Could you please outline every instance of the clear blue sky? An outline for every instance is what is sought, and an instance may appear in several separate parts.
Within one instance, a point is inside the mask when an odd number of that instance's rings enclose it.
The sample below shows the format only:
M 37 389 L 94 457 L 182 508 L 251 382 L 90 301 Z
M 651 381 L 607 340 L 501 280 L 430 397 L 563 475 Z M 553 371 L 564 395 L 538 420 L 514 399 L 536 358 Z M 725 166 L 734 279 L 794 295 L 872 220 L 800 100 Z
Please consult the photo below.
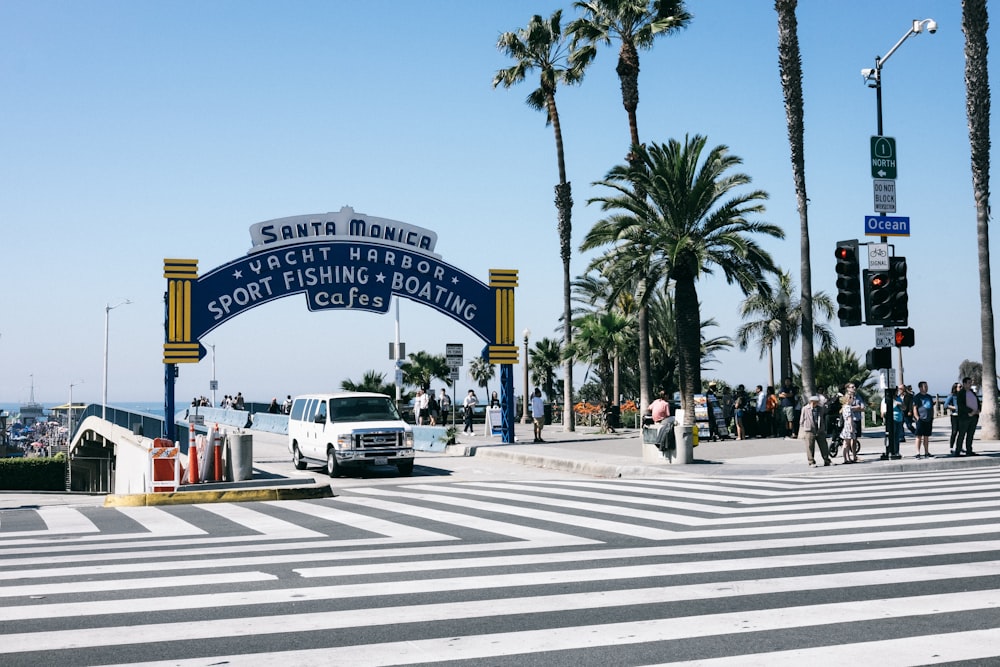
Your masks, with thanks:
M 25 400 L 33 374 L 36 400 L 64 403 L 75 381 L 74 400 L 101 402 L 105 305 L 133 300 L 110 314 L 109 402 L 158 401 L 163 397 L 163 258 L 197 258 L 202 273 L 247 253 L 250 225 L 267 219 L 353 207 L 358 211 L 434 229 L 442 259 L 486 281 L 490 267 L 520 270 L 516 329 L 556 337 L 562 290 L 553 190 L 557 175 L 552 130 L 524 102 L 534 80 L 512 90 L 492 90 L 492 76 L 508 63 L 495 48 L 498 35 L 563 6 L 567 20 L 575 15 L 569 2 L 238 1 L 164 2 L 9 0 L 0 4 L 0 90 L 4 91 L 0 143 L 0 249 L 0 403 Z M 883 70 L 885 134 L 896 138 L 900 157 L 896 214 L 912 217 L 912 237 L 896 241 L 896 253 L 909 257 L 911 321 L 918 345 L 905 353 L 906 381 L 929 380 L 933 391 L 946 391 L 963 359 L 981 360 L 976 244 L 964 91 L 960 3 L 923 0 L 800 2 L 799 27 L 804 73 L 807 182 L 815 290 L 835 294 L 833 250 L 836 240 L 863 237 L 863 217 L 873 212 L 868 139 L 875 131 L 875 96 L 859 75 L 905 33 L 914 19 L 935 18 L 940 30 L 908 39 Z M 799 234 L 777 62 L 777 23 L 772 1 L 691 1 L 692 25 L 641 54 L 639 133 L 647 144 L 698 133 L 740 155 L 756 186 L 771 193 L 765 218 L 786 228 L 787 240 L 765 242 L 780 264 L 798 277 Z M 252 400 L 329 389 L 372 368 L 393 376 L 387 348 L 394 335 L 393 316 L 343 312 L 308 313 L 303 297 L 290 297 L 255 309 L 210 333 L 202 343 L 215 346 L 219 395 L 241 391 Z M 601 51 L 581 86 L 558 91 L 569 177 L 574 186 L 574 246 L 601 213 L 585 201 L 600 192 L 589 185 L 624 158 L 629 136 L 614 69 L 618 46 Z M 467 358 L 482 348 L 479 339 L 434 311 L 403 300 L 400 333 L 408 349 L 444 353 L 445 343 L 464 343 Z M 721 324 L 710 335 L 735 335 L 741 293 L 716 274 L 698 283 L 704 314 Z M 755 351 L 723 353 L 707 376 L 750 385 L 767 382 L 767 367 Z M 176 400 L 209 393 L 210 358 L 181 368 Z M 839 328 L 834 320 L 838 342 L 862 354 L 875 343 L 873 327 Z M 588 257 L 576 254 L 572 272 L 583 272 Z

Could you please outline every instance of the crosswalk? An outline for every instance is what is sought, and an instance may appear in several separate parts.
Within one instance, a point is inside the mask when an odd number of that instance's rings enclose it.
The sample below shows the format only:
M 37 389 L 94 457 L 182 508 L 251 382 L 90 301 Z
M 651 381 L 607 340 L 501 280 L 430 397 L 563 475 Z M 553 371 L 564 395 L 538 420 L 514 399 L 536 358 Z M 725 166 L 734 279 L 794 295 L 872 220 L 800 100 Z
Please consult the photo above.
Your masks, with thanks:
M 686 476 L 632 479 L 410 484 L 346 488 L 334 499 L 156 507 L 48 507 L 0 511 L 0 665 L 349 665 L 353 667 L 442 663 L 468 665 L 760 665 L 847 664 L 914 665 L 969 661 L 991 662 L 1000 658 L 1000 469 L 974 469 L 826 478 L 705 478 Z

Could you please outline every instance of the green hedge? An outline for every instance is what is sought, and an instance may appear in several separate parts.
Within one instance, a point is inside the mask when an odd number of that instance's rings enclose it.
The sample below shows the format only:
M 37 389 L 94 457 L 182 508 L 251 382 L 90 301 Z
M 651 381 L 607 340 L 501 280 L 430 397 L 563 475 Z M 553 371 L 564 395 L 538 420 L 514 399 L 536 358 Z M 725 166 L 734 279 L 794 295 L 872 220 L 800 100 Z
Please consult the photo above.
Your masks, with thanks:
M 60 453 L 54 457 L 48 458 L 0 458 L 0 489 L 5 490 L 58 491 L 65 491 L 66 458 L 64 454 Z

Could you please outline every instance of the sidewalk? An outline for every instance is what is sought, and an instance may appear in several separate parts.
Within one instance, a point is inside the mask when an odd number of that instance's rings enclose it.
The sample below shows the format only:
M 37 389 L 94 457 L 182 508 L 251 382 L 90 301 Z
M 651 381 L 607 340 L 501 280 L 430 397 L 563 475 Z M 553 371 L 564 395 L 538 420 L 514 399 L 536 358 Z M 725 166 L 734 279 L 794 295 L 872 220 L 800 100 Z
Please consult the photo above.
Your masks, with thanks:
M 955 457 L 949 455 L 950 420 L 946 418 L 936 419 L 930 442 L 931 459 L 916 459 L 915 437 L 907 433 L 907 440 L 899 446 L 903 459 L 882 461 L 879 457 L 884 451 L 883 431 L 878 428 L 868 429 L 863 435 L 857 464 L 843 465 L 841 455 L 833 459 L 833 465 L 825 468 L 817 450 L 817 468 L 808 466 L 804 441 L 772 438 L 702 442 L 693 451 L 694 461 L 689 464 L 644 462 L 642 455 L 641 429 L 619 429 L 617 433 L 601 433 L 595 427 L 579 427 L 573 432 L 565 432 L 560 425 L 547 426 L 543 432 L 544 444 L 531 444 L 532 428 L 529 424 L 515 424 L 515 444 L 503 445 L 498 438 L 465 435 L 446 453 L 467 448 L 469 454 L 479 457 L 497 458 L 522 464 L 611 478 L 663 475 L 742 476 L 807 476 L 872 474 L 965 468 L 1000 465 L 1000 442 L 975 440 L 974 447 L 979 456 Z

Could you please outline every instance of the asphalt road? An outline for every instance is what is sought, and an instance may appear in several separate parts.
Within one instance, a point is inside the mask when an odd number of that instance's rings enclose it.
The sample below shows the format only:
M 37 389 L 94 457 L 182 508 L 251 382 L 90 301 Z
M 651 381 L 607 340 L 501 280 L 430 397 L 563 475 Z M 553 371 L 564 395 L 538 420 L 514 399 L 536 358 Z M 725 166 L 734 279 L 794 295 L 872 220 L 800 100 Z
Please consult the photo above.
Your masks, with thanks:
M 7 667 L 115 664 L 264 666 L 441 664 L 470 666 L 698 664 L 702 665 L 995 664 L 1000 657 L 1000 468 L 988 467 L 832 477 L 707 477 L 681 474 L 639 479 L 540 478 L 455 480 L 431 474 L 389 484 L 389 478 L 350 479 L 334 499 L 117 508 L 53 506 L 0 511 L 0 601 L 6 622 L 0 627 L 0 663 Z

